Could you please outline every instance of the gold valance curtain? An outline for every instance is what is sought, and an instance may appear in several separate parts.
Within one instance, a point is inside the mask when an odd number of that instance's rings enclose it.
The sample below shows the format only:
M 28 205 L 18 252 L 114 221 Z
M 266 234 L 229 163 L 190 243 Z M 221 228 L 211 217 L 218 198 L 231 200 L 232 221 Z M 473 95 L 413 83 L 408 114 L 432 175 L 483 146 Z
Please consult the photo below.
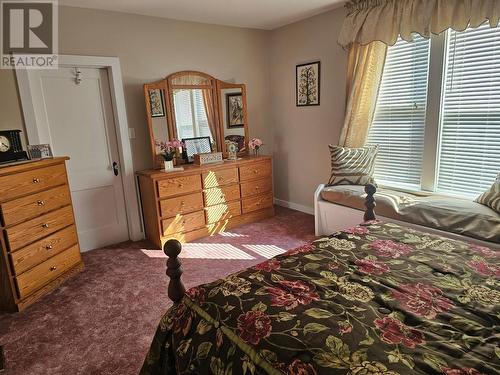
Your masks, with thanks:
M 450 28 L 461 32 L 468 27 L 477 27 L 488 20 L 491 27 L 498 26 L 500 15 L 500 0 L 353 0 L 346 4 L 348 14 L 344 22 L 338 41 L 341 46 L 347 48 L 354 43 L 365 45 L 375 41 L 381 41 L 388 45 L 394 45 L 400 35 L 405 41 L 412 41 L 412 33 L 417 33 L 427 38 L 432 34 L 438 34 Z

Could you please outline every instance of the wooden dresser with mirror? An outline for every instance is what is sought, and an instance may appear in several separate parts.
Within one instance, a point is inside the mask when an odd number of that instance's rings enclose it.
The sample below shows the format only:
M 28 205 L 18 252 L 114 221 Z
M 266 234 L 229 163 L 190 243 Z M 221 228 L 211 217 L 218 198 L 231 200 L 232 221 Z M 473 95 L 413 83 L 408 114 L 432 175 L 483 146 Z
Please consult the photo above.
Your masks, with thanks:
M 223 231 L 242 224 L 261 220 L 274 215 L 272 172 L 272 157 L 248 155 L 249 134 L 245 85 L 221 81 L 205 73 L 190 71 L 173 73 L 161 81 L 143 85 L 154 169 L 137 172 L 139 184 L 146 237 L 161 248 L 168 239 L 174 238 L 186 242 Z M 237 145 L 237 160 L 228 160 L 218 163 L 199 166 L 186 163 L 181 164 L 183 170 L 167 171 L 161 169 L 163 165 L 161 151 L 155 142 L 176 139 L 183 140 L 208 136 L 212 151 L 222 152 L 227 158 L 226 145 L 229 141 Z

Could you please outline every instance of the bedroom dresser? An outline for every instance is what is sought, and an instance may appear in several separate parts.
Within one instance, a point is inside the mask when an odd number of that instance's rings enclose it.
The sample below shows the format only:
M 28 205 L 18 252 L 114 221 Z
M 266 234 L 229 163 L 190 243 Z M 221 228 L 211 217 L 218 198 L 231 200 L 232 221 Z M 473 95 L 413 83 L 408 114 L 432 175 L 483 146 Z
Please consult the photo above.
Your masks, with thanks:
M 20 311 L 59 285 L 67 278 L 83 269 L 75 223 L 65 162 L 69 157 L 54 157 L 56 158 L 22 162 L 0 166 L 0 209 L 1 213 L 0 258 L 0 311 Z
M 160 248 L 168 240 L 174 238 L 182 242 L 188 242 L 192 240 L 217 233 L 239 225 L 261 220 L 274 215 L 272 184 L 272 160 L 270 156 L 246 156 L 238 160 L 203 166 L 185 165 L 183 171 L 167 172 L 163 170 L 149 170 L 138 172 L 140 193 L 146 234 L 147 238 Z

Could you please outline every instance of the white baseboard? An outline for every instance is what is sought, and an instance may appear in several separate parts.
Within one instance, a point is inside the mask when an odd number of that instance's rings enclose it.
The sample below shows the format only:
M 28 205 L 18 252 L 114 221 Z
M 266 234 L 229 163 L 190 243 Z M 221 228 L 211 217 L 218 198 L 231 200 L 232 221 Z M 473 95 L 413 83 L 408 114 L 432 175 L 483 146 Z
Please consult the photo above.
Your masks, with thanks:
M 314 211 L 313 207 L 311 207 L 283 200 L 276 198 L 274 198 L 274 204 L 284 207 L 292 209 L 312 215 L 314 215 Z

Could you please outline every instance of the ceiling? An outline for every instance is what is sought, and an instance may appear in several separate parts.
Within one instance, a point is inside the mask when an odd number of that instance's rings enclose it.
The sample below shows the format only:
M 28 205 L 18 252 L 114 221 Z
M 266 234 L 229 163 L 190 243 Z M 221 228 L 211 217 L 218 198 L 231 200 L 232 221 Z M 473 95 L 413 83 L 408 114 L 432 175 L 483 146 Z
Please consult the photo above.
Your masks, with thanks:
M 59 5 L 106 10 L 174 19 L 214 24 L 270 30 L 323 12 L 343 5 L 344 0 L 138 0 L 59 0 Z

